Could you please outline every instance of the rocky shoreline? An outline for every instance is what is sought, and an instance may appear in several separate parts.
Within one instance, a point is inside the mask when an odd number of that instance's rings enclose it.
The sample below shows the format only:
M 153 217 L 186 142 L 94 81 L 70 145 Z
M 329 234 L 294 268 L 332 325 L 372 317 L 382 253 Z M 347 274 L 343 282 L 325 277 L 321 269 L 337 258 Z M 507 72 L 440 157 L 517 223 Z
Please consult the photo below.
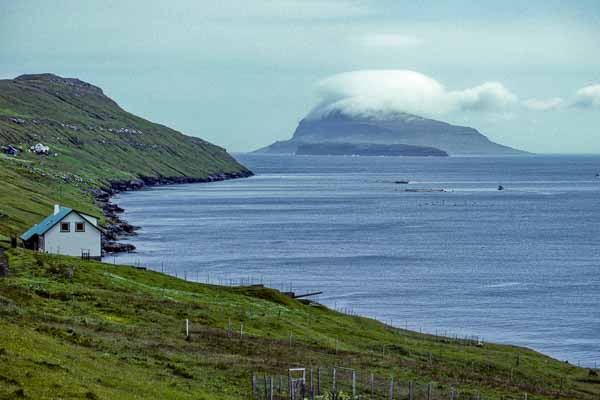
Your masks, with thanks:
M 158 177 L 144 176 L 131 180 L 115 180 L 109 182 L 110 187 L 102 189 L 91 189 L 90 191 L 94 197 L 97 203 L 102 210 L 107 222 L 104 226 L 105 232 L 102 237 L 102 248 L 105 253 L 109 253 L 130 252 L 135 250 L 135 246 L 129 243 L 123 243 L 118 241 L 123 238 L 136 235 L 136 231 L 140 228 L 130 224 L 120 216 L 125 210 L 119 206 L 111 202 L 111 198 L 115 195 L 121 192 L 139 190 L 149 187 L 164 185 L 198 183 L 204 183 L 251 177 L 255 174 L 248 170 L 243 170 L 238 172 L 228 173 L 218 173 L 212 174 L 205 178 L 198 178 L 185 176 L 165 177 Z

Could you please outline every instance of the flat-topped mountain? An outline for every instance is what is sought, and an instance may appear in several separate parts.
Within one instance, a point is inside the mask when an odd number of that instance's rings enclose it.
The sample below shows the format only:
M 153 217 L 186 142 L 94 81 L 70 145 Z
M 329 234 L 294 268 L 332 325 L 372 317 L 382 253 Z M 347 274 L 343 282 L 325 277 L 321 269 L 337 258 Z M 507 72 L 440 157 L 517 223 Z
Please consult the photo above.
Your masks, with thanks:
M 525 152 L 495 143 L 473 128 L 453 125 L 445 122 L 429 119 L 406 113 L 390 113 L 373 116 L 369 115 L 350 115 L 338 109 L 321 115 L 311 115 L 301 120 L 294 133 L 292 139 L 285 141 L 279 141 L 255 151 L 261 153 L 296 153 L 299 145 L 308 143 L 339 142 L 347 143 L 398 144 L 432 147 L 442 150 L 450 154 L 473 154 L 496 155 L 525 154 Z

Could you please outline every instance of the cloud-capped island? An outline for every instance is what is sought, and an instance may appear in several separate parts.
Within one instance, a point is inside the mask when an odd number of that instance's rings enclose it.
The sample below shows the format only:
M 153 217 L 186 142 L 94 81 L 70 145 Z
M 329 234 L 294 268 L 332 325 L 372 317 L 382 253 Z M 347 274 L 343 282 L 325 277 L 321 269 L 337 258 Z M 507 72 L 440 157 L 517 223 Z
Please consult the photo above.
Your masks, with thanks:
M 454 125 L 420 115 L 442 115 L 449 110 L 482 111 L 507 107 L 516 101 L 516 97 L 498 83 L 488 82 L 476 87 L 458 91 L 448 91 L 438 82 L 422 74 L 412 71 L 390 70 L 386 71 L 360 71 L 338 74 L 321 82 L 319 86 L 320 101 L 298 125 L 291 139 L 277 142 L 255 151 L 259 153 L 287 154 L 356 155 L 431 156 L 460 155 L 518 155 L 526 152 L 493 142 L 474 128 Z

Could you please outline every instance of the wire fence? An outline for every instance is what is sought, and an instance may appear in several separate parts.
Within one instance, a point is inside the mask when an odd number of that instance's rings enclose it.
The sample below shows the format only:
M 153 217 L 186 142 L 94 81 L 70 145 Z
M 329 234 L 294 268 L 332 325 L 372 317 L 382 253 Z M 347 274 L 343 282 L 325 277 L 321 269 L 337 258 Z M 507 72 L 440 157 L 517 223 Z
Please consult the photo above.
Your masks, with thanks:
M 192 271 L 182 271 L 165 267 L 165 263 L 161 263 L 160 268 L 150 267 L 143 267 L 140 260 L 136 260 L 134 266 L 141 269 L 148 269 L 191 282 L 230 287 L 238 287 L 261 286 L 276 290 L 293 296 L 297 294 L 292 282 L 287 283 L 271 281 L 263 277 L 241 276 L 229 277 L 207 273 L 202 273 L 198 270 Z M 485 341 L 483 336 L 470 334 L 461 334 L 443 329 L 433 329 L 427 330 L 416 324 L 411 324 L 406 320 L 397 323 L 393 320 L 382 320 L 378 318 L 368 317 L 378 320 L 390 329 L 403 329 L 409 332 L 423 334 L 420 339 L 436 342 L 457 344 L 467 346 L 484 346 Z M 335 302 L 330 308 L 340 313 L 350 316 L 364 316 L 350 307 L 341 307 Z M 577 361 L 572 364 L 582 368 L 597 370 L 599 362 L 595 361 Z M 319 296 L 311 296 L 311 302 L 321 303 Z M 318 292 L 318 290 L 303 287 L 303 292 Z M 113 257 L 113 263 L 116 264 L 117 257 Z
M 358 400 L 362 399 L 377 400 L 483 400 L 481 393 L 475 390 L 458 389 L 452 386 L 402 380 L 398 379 L 393 376 L 385 377 L 366 372 L 358 371 L 351 368 L 339 367 L 325 368 L 290 368 L 285 375 L 265 375 L 253 374 L 251 378 L 251 398 L 257 400 Z M 527 393 L 521 395 L 503 396 L 503 400 L 527 400 Z

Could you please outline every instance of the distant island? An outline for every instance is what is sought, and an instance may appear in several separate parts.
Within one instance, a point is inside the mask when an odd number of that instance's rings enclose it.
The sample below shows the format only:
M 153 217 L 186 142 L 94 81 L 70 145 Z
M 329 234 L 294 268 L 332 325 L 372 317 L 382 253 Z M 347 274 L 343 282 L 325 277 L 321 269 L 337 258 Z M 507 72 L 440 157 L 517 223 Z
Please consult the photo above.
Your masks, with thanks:
M 311 114 L 301 120 L 290 140 L 278 141 L 254 152 L 259 153 L 284 154 L 298 154 L 298 150 L 305 152 L 307 148 L 299 149 L 302 145 L 311 144 L 327 144 L 325 148 L 330 149 L 330 143 L 369 145 L 397 145 L 424 146 L 429 149 L 433 148 L 451 155 L 512 155 L 527 154 L 526 152 L 493 142 L 474 128 L 454 125 L 441 121 L 425 118 L 404 112 L 384 113 L 377 115 L 351 115 L 341 110 L 336 110 L 321 114 Z M 426 152 L 417 155 L 433 155 Z M 311 151 L 316 148 L 310 147 Z
M 344 143 L 329 142 L 325 143 L 310 143 L 300 144 L 297 148 L 295 154 L 300 155 L 345 155 L 368 156 L 439 156 L 443 157 L 449 155 L 445 151 L 432 147 L 408 145 L 404 144 L 381 144 L 359 143 Z

